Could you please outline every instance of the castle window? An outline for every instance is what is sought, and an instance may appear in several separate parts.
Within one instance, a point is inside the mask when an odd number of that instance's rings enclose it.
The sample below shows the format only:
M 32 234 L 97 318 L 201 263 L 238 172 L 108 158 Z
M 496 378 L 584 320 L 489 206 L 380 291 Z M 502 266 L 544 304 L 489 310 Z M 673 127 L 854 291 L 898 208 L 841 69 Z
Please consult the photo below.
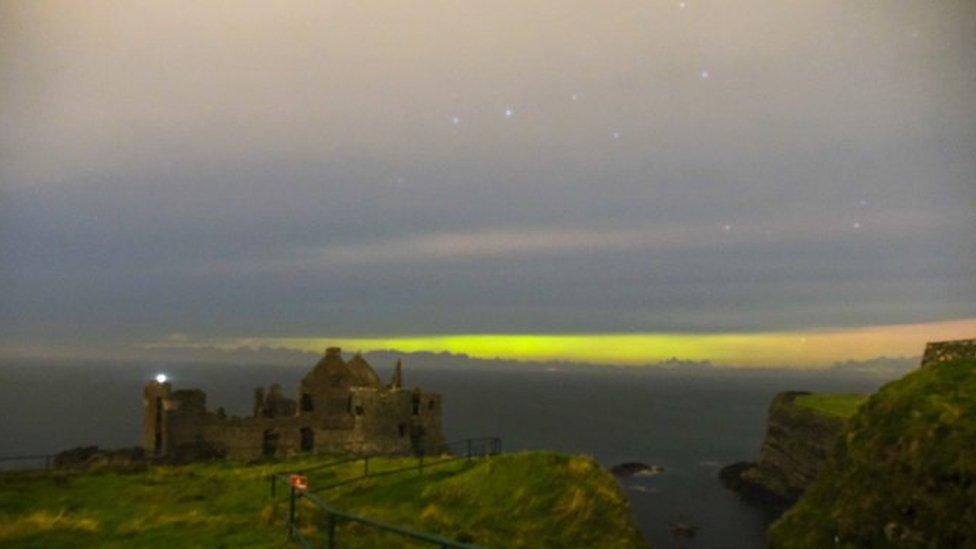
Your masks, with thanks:
M 309 412 L 313 411 L 314 407 L 312 397 L 309 393 L 303 393 L 301 396 L 301 411 L 305 412 Z
M 270 429 L 263 432 L 263 445 L 262 449 L 264 457 L 272 457 L 277 453 L 280 436 L 280 434 Z
M 398 426 L 398 432 L 400 437 L 404 437 L 406 433 L 406 424 L 402 423 L 401 422 Z
M 361 406 L 356 406 L 355 411 L 356 415 L 360 416 L 364 415 L 364 408 Z
M 347 400 L 347 412 L 351 414 L 353 410 L 353 399 L 352 395 L 350 395 Z
M 435 408 L 435 400 L 433 399 L 431 399 L 428 404 L 428 409 L 430 410 L 434 410 Z
M 300 447 L 302 451 L 308 452 L 313 450 L 314 446 L 314 431 L 309 427 L 302 427 L 300 431 Z

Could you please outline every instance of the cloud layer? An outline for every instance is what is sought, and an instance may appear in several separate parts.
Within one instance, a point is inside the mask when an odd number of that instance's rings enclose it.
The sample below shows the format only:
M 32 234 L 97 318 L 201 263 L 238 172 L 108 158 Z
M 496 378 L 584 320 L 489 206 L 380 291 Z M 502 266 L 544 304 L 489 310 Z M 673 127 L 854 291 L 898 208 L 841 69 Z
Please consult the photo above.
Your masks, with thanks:
M 842 2 L 771 5 L 767 2 L 532 2 L 370 2 L 347 3 L 213 2 L 183 6 L 153 1 L 122 9 L 110 3 L 6 2 L 0 8 L 0 316 L 6 344 L 27 341 L 132 341 L 180 331 L 202 337 L 360 337 L 419 334 L 783 331 L 823 326 L 870 326 L 976 317 L 976 58 L 975 7 L 969 2 L 901 2 L 897 6 Z

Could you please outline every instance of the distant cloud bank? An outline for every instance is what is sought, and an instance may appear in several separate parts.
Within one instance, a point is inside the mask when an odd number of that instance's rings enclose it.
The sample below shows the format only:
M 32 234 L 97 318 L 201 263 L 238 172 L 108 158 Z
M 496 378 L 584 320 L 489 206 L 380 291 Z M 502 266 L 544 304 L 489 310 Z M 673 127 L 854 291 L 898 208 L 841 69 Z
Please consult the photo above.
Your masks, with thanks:
M 478 359 L 491 359 L 627 366 L 694 367 L 710 366 L 721 367 L 860 368 L 863 361 L 878 360 L 870 369 L 886 367 L 883 357 L 918 357 L 928 341 L 973 337 L 976 332 L 976 319 L 919 324 L 829 329 L 801 332 L 710 334 L 493 334 L 414 336 L 379 338 L 235 338 L 195 339 L 180 335 L 142 345 L 143 352 L 186 357 L 212 358 L 242 356 L 263 360 L 308 360 L 319 355 L 327 346 L 342 346 L 346 351 L 422 353 L 446 353 Z

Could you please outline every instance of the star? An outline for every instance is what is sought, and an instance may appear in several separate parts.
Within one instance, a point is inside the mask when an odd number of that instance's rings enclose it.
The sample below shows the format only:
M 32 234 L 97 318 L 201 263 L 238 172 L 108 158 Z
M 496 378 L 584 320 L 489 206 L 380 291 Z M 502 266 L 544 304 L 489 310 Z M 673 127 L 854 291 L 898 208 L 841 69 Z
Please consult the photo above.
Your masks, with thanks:
M 572 94 L 571 98 L 573 101 L 577 101 L 578 99 L 578 94 Z
M 862 225 L 861 224 L 860 222 L 854 222 L 852 226 L 855 230 L 856 230 L 860 229 Z
M 723 231 L 728 232 L 730 232 L 732 227 L 728 224 L 727 224 L 723 226 Z
M 452 124 L 456 126 L 459 125 L 460 121 L 460 118 L 457 116 L 453 116 L 451 119 Z
M 621 134 L 618 132 L 616 131 L 612 133 L 613 140 L 614 139 L 619 139 Z
M 504 111 L 505 118 L 511 118 L 514 114 L 514 109 L 510 107 Z
M 708 70 L 701 70 L 700 73 L 700 77 L 703 79 L 708 79 L 710 74 Z

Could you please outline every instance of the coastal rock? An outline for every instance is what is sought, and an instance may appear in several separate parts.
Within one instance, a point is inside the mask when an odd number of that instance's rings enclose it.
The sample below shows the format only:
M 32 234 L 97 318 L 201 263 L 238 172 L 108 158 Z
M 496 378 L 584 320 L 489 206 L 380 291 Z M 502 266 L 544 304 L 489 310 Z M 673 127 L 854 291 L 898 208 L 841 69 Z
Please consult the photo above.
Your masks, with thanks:
M 746 501 L 751 504 L 768 510 L 778 515 L 790 506 L 795 500 L 773 491 L 760 481 L 754 480 L 757 462 L 738 462 L 722 468 L 719 473 L 719 478 L 725 487 L 737 493 Z M 750 475 L 743 475 L 749 471 Z
M 121 471 L 135 471 L 145 469 L 145 454 L 142 448 L 138 447 L 125 448 L 113 450 L 102 450 L 97 446 L 75 447 L 61 452 L 54 457 L 53 464 L 56 469 L 69 469 L 92 470 L 108 468 Z
M 655 476 L 664 472 L 664 468 L 660 466 L 647 464 L 640 462 L 624 462 L 611 468 L 612 473 L 619 478 L 625 478 L 633 476 Z
M 87 464 L 89 459 L 96 455 L 99 451 L 99 446 L 89 446 L 83 447 L 79 446 L 71 449 L 62 451 L 55 455 L 53 462 L 54 467 L 60 469 L 84 468 Z

